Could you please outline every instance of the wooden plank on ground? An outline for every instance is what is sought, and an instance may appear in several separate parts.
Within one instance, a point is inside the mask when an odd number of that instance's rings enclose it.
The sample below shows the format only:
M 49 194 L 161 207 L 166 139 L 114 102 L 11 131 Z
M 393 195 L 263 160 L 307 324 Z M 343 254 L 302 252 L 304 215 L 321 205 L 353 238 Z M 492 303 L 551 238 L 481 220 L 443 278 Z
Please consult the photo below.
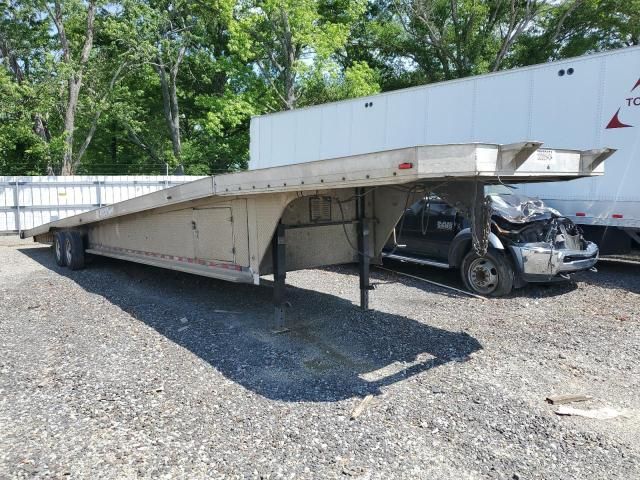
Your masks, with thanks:
M 592 397 L 587 395 L 577 394 L 564 394 L 562 395 L 555 395 L 547 397 L 546 401 L 554 405 L 570 403 L 587 401 L 592 399 Z

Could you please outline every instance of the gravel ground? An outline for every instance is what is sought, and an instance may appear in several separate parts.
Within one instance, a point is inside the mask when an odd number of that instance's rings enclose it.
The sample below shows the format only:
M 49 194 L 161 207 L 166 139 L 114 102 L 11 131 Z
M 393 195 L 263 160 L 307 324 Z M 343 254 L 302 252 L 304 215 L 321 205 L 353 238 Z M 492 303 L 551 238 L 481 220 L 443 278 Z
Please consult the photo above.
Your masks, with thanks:
M 599 265 L 600 273 L 581 274 L 569 285 L 526 288 L 507 298 L 482 301 L 387 272 L 375 271 L 371 312 L 363 313 L 353 306 L 358 296 L 356 268 L 342 267 L 289 273 L 289 333 L 271 333 L 270 288 L 237 285 L 114 260 L 98 259 L 83 271 L 73 272 L 55 266 L 49 249 L 10 237 L 0 237 L 0 478 L 25 477 L 130 478 L 134 477 L 243 478 L 508 478 L 581 479 L 640 478 L 640 273 L 637 266 L 615 264 Z M 571 405 L 580 408 L 612 407 L 623 415 L 608 420 L 556 415 L 544 397 L 567 392 L 593 395 L 592 401 Z M 459 286 L 457 275 L 393 265 L 443 280 Z M 350 414 L 369 393 L 374 396 L 355 420 Z

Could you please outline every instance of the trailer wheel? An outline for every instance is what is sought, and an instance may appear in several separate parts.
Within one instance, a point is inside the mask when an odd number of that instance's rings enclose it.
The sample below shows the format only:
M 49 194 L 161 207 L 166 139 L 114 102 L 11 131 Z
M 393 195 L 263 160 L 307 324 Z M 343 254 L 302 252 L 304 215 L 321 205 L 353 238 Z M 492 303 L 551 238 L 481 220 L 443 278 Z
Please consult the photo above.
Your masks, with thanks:
M 54 235 L 53 249 L 56 262 L 58 266 L 67 266 L 67 259 L 65 253 L 65 242 L 66 236 L 64 232 L 56 232 Z
M 502 253 L 491 248 L 484 256 L 479 256 L 473 250 L 466 254 L 462 262 L 461 269 L 461 276 L 466 287 L 473 292 L 481 295 L 497 297 L 505 295 L 511 292 L 514 282 L 514 269 L 509 259 Z
M 84 244 L 82 236 L 78 231 L 69 231 L 66 236 L 64 246 L 65 246 L 64 250 L 67 266 L 72 270 L 78 270 L 84 268 L 85 264 L 85 257 Z

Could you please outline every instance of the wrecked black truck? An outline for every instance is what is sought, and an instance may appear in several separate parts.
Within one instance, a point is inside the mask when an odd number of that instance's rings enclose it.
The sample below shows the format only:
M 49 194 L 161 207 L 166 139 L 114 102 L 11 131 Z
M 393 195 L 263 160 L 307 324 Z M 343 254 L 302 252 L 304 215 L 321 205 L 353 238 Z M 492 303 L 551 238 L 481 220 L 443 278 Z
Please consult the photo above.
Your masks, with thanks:
M 585 240 L 579 227 L 559 212 L 546 206 L 542 201 L 517 194 L 510 186 L 493 186 L 486 192 L 489 200 L 491 219 L 488 239 L 489 247 L 484 255 L 478 255 L 472 245 L 472 237 L 469 221 L 456 209 L 434 195 L 428 195 L 407 208 L 384 249 L 383 256 L 391 259 L 449 269 L 454 268 L 459 269 L 465 286 L 472 292 L 486 296 L 502 296 L 531 282 L 551 282 L 568 280 L 571 273 L 594 268 L 599 254 L 597 245 Z

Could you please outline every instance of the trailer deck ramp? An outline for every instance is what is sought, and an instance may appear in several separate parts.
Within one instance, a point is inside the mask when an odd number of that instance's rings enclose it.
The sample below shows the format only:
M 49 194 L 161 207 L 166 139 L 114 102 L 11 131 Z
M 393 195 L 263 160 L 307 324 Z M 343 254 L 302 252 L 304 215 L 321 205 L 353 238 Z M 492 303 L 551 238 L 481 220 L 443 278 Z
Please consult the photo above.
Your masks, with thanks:
M 501 182 L 557 181 L 604 174 L 604 160 L 614 152 L 610 149 L 584 151 L 541 148 L 542 142 L 526 141 L 509 145 L 483 144 L 423 145 L 339 158 L 212 176 L 63 219 L 22 232 L 23 237 L 34 237 L 35 241 L 54 244 L 61 263 L 73 255 L 96 254 L 237 282 L 260 284 L 260 275 L 275 274 L 274 300 L 278 322 L 283 321 L 285 271 L 344 263 L 358 262 L 360 266 L 361 307 L 368 308 L 370 262 L 378 262 L 383 247 L 397 222 L 411 201 L 428 192 L 435 192 L 472 217 L 476 237 L 482 246 L 482 225 L 487 222 L 483 185 Z

